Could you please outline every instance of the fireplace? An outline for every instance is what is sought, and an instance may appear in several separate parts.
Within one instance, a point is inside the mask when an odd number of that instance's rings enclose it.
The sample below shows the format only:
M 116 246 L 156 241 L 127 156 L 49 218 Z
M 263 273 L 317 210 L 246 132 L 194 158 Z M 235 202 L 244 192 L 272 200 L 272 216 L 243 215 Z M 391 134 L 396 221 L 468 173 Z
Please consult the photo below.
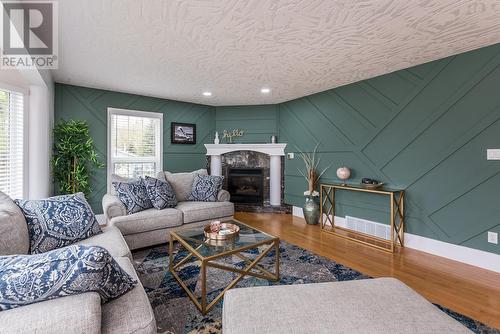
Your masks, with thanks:
M 231 200 L 235 205 L 235 211 L 247 212 L 291 213 L 293 207 L 283 202 L 284 186 L 284 151 L 286 144 L 269 143 L 269 144 L 257 143 L 259 144 L 205 144 L 207 151 L 207 165 L 211 175 L 224 175 L 223 188 L 231 193 Z
M 228 173 L 228 190 L 231 195 L 232 201 L 236 203 L 263 203 L 264 195 L 264 172 L 262 168 L 229 168 Z

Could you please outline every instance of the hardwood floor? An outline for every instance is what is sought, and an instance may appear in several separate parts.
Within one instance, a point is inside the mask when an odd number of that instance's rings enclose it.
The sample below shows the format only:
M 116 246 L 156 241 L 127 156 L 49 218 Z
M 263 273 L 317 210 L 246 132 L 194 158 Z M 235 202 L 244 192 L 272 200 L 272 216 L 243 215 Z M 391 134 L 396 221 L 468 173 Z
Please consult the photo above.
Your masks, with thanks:
M 431 301 L 478 320 L 490 326 L 500 328 L 500 274 L 412 249 L 405 248 L 393 254 L 388 253 L 331 235 L 325 233 L 321 233 L 318 225 L 314 226 L 307 225 L 304 220 L 290 215 L 238 212 L 235 218 L 259 229 L 274 235 L 287 242 L 309 250 L 319 255 L 329 258 L 372 277 L 391 276 L 399 279 Z

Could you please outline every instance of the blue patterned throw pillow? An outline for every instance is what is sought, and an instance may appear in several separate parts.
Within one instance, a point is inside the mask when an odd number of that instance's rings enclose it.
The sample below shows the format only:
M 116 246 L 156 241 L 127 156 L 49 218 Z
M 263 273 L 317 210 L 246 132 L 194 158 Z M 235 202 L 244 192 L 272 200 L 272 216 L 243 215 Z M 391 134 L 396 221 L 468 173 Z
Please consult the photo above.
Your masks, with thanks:
M 51 299 L 88 292 L 97 292 L 100 296 L 103 303 L 118 297 L 132 289 L 138 282 L 124 271 L 104 248 L 93 246 L 74 245 L 36 255 L 22 255 L 0 256 L 0 310 L 6 310 Z
M 101 229 L 95 216 L 83 193 L 76 194 L 57 196 L 46 199 L 38 200 L 15 200 L 15 203 L 19 206 L 25 217 L 27 223 L 30 242 L 30 254 L 36 254 L 41 253 L 66 246 L 93 236 L 102 233 Z
M 222 187 L 224 177 L 222 176 L 200 175 L 196 175 L 193 184 L 191 192 L 188 198 L 189 201 L 196 201 L 213 202 L 217 201 L 218 194 Z
M 167 181 L 163 181 L 158 179 L 147 176 L 143 180 L 145 185 L 148 196 L 152 203 L 155 208 L 159 210 L 166 208 L 172 208 L 176 206 L 178 202 L 174 191 L 171 185 Z
M 114 182 L 112 183 L 116 191 L 117 195 L 120 200 L 125 206 L 128 214 L 133 214 L 153 207 L 152 203 L 147 194 L 146 188 L 141 178 L 139 180 L 128 182 Z

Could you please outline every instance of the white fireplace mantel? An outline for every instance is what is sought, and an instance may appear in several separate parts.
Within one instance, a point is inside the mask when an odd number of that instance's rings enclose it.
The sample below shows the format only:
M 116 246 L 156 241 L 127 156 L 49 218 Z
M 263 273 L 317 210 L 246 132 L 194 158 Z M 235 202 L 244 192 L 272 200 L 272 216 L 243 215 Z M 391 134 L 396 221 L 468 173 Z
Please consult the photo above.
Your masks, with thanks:
M 285 156 L 285 148 L 287 144 L 276 144 L 268 143 L 266 144 L 205 144 L 207 151 L 207 155 L 209 156 L 226 154 L 227 153 L 237 151 L 254 151 L 266 154 L 272 156 Z
M 215 175 L 219 176 L 222 175 L 222 155 L 230 152 L 241 151 L 254 151 L 266 154 L 270 156 L 270 205 L 281 205 L 281 156 L 285 156 L 285 148 L 287 144 L 277 144 L 269 143 L 267 144 L 205 144 L 207 151 L 207 156 L 211 157 L 210 165 L 211 175 Z

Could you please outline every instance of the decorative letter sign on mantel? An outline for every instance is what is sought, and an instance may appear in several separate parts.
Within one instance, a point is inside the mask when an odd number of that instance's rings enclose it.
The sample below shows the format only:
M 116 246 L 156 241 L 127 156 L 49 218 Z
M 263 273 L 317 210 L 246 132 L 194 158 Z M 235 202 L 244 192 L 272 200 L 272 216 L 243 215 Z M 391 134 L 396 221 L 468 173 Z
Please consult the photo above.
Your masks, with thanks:
M 207 156 L 211 157 L 210 165 L 211 175 L 215 175 L 219 176 L 222 175 L 222 161 L 221 156 L 226 153 L 237 151 L 254 151 L 266 154 L 270 156 L 270 205 L 281 205 L 281 156 L 285 156 L 285 148 L 287 144 L 205 144 L 207 151 Z

